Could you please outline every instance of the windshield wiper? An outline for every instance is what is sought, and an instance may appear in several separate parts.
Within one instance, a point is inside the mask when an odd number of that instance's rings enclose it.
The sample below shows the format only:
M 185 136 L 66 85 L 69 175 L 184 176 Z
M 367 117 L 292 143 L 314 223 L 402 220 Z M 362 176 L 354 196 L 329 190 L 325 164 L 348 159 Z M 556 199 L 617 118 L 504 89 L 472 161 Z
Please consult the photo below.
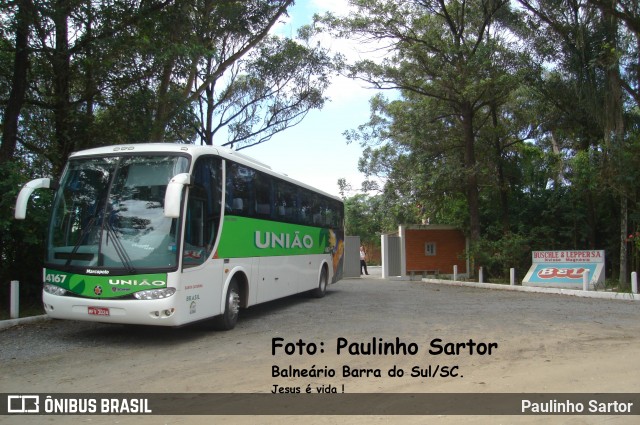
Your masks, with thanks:
M 71 261 L 77 259 L 83 261 L 89 261 L 93 258 L 94 254 L 86 253 L 76 254 L 83 241 L 94 227 L 96 222 L 96 214 L 90 218 L 90 220 L 83 229 L 78 239 L 71 252 L 67 254 L 65 253 L 55 253 L 56 258 L 67 259 L 64 267 L 68 267 L 71 263 Z
M 123 264 L 129 273 L 134 274 L 136 270 L 131 263 L 131 259 L 128 254 L 126 250 L 122 244 L 119 237 L 117 233 L 109 223 L 105 220 L 104 226 L 107 231 L 107 240 L 105 246 L 109 241 L 109 234 L 111 237 L 114 249 L 120 260 Z

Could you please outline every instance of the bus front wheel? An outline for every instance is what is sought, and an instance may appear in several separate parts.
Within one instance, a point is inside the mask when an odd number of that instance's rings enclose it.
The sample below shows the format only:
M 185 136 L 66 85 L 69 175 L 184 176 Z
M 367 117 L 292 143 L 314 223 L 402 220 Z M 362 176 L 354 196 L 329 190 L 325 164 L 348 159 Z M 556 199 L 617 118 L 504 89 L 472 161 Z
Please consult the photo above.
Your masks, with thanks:
M 240 294 L 237 282 L 234 279 L 229 285 L 225 298 L 225 305 L 223 314 L 214 319 L 214 325 L 217 330 L 229 330 L 234 328 L 237 322 L 240 308 Z

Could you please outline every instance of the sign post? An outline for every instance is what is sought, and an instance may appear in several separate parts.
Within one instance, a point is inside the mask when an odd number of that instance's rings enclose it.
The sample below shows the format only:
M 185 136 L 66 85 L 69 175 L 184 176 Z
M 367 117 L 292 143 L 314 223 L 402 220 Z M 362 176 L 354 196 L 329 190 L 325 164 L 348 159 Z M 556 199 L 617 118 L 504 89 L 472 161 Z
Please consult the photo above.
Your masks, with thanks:
M 19 281 L 11 281 L 10 298 L 10 318 L 15 319 L 19 318 Z

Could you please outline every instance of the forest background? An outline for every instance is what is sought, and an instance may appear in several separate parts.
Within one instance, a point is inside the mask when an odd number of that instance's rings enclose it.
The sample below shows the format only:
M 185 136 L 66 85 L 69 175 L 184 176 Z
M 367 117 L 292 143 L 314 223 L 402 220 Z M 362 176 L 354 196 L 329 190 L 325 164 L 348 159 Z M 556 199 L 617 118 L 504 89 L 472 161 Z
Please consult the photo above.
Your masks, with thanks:
M 264 142 L 300 122 L 310 110 L 323 108 L 331 78 L 339 73 L 365 82 L 379 91 L 370 101 L 370 120 L 345 133 L 345 141 L 363 145 L 359 168 L 369 179 L 358 189 L 344 179 L 338 181 L 345 198 L 347 234 L 360 235 L 366 244 L 375 245 L 381 233 L 394 232 L 399 224 L 430 223 L 457 225 L 471 240 L 469 255 L 489 279 L 501 279 L 511 266 L 524 273 L 531 263 L 531 250 L 576 249 L 605 249 L 606 275 L 626 288 L 630 271 L 640 270 L 640 6 L 636 0 L 418 0 L 406 1 L 352 0 L 348 17 L 324 14 L 289 38 L 276 35 L 270 30 L 293 4 L 293 0 L 188 0 L 182 1 L 136 0 L 0 0 L 0 117 L 2 136 L 0 147 L 0 311 L 5 308 L 10 280 L 20 280 L 25 298 L 38 305 L 45 230 L 51 203 L 50 192 L 34 198 L 26 221 L 13 221 L 13 208 L 19 187 L 30 179 L 45 176 L 59 177 L 69 152 L 116 143 L 163 142 L 218 144 L 241 150 Z M 379 53 L 377 60 L 353 60 L 347 55 L 333 54 L 317 40 L 328 37 L 353 39 Z

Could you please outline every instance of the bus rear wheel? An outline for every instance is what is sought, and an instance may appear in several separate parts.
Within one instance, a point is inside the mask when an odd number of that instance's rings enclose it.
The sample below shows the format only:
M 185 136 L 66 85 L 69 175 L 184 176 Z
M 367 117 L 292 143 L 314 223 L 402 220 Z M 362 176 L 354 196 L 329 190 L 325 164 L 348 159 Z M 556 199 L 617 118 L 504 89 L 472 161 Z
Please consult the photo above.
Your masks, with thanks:
M 238 319 L 240 307 L 240 294 L 237 282 L 234 279 L 229 285 L 225 298 L 225 306 L 223 314 L 214 319 L 214 327 L 219 330 L 230 330 L 234 328 Z
M 320 276 L 318 286 L 316 289 L 312 290 L 311 295 L 316 298 L 321 298 L 325 296 L 327 290 L 328 282 L 328 273 L 326 268 L 323 268 Z

